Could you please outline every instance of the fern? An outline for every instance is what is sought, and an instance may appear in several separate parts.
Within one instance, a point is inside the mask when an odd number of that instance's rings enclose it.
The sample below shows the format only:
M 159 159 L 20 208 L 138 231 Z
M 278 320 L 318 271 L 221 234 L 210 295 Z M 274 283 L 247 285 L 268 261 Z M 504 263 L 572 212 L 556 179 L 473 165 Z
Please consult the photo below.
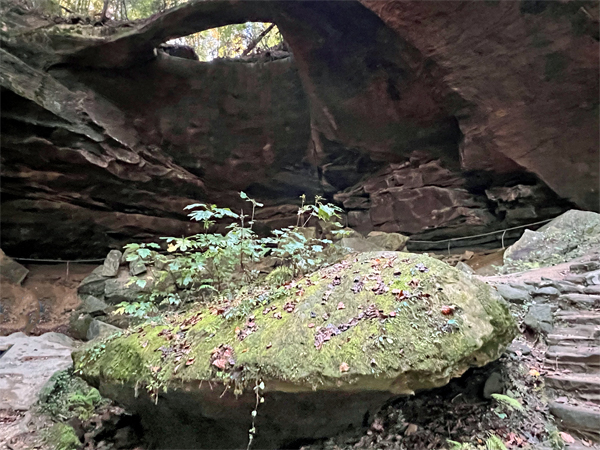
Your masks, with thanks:
M 521 403 L 517 400 L 509 396 L 500 394 L 492 394 L 492 397 L 501 404 L 505 406 L 511 410 L 523 411 L 524 409 Z
M 495 435 L 491 433 L 489 437 L 486 441 L 486 449 L 489 450 L 508 450 L 507 448 L 501 439 Z

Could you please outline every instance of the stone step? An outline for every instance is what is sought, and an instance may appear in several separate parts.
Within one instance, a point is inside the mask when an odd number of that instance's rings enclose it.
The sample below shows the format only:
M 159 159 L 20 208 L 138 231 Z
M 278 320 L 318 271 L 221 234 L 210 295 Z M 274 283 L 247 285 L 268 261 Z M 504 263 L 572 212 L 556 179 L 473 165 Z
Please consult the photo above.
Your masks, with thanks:
M 566 444 L 565 449 L 568 450 L 596 450 L 600 449 L 600 446 L 596 444 L 596 445 L 589 446 L 591 445 L 586 445 L 579 441 L 574 442 L 576 443 L 570 444 Z
M 596 308 L 600 305 L 600 296 L 596 295 L 585 294 L 579 293 L 567 293 L 569 294 L 564 294 L 559 297 L 558 302 L 562 308 L 569 308 L 574 307 L 579 309 L 590 310 Z
M 549 347 L 546 353 L 546 367 L 550 369 L 569 369 L 576 373 L 600 373 L 600 347 L 582 346 L 572 346 L 554 345 Z
M 577 325 L 573 327 L 558 327 L 553 329 L 551 333 L 547 337 L 547 341 L 549 345 L 577 345 L 600 346 L 600 325 L 596 326 L 592 325 Z
M 559 391 L 584 401 L 588 401 L 596 403 L 600 406 L 600 375 L 588 374 L 547 374 L 545 378 L 546 387 Z
M 554 317 L 556 321 L 566 323 L 572 324 L 593 325 L 600 325 L 600 312 L 590 311 L 560 311 L 556 313 Z
M 586 294 L 596 295 L 600 295 L 600 285 L 594 285 L 583 288 L 583 292 Z
M 563 403 L 559 403 L 552 401 L 550 404 L 550 412 L 556 417 L 558 427 L 564 429 L 582 432 L 591 437 L 596 441 L 600 440 L 600 408 L 593 407 L 588 405 L 574 405 Z

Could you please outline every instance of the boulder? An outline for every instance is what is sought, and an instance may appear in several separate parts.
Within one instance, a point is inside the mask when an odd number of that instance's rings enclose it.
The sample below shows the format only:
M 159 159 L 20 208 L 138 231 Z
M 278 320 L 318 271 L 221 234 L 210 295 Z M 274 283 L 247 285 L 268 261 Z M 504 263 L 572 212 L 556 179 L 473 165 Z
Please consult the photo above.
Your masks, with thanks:
M 21 284 L 29 272 L 30 271 L 20 264 L 9 257 L 0 249 L 0 274 L 2 280 L 6 280 L 10 283 L 17 285 Z
M 118 277 L 107 280 L 105 284 L 104 296 L 107 302 L 114 305 L 124 301 L 129 302 L 133 302 L 138 300 L 138 296 L 142 293 L 142 288 L 130 277 L 128 272 L 123 272 Z
M 375 243 L 369 241 L 362 236 L 360 237 L 345 237 L 339 240 L 339 241 L 336 245 L 339 247 L 347 249 L 353 252 L 365 252 L 382 251 L 383 249 Z
M 96 319 L 91 321 L 91 322 L 86 336 L 88 340 L 103 339 L 115 334 L 124 331 L 117 327 Z
M 86 340 L 88 331 L 91 323 L 94 319 L 91 315 L 84 312 L 80 310 L 76 310 L 76 311 L 72 313 L 69 323 L 69 335 L 76 339 L 82 340 Z
M 600 270 L 595 270 L 597 271 L 590 272 L 585 274 L 585 284 L 588 286 L 596 285 L 600 285 Z
M 467 274 L 474 274 L 475 272 L 470 266 L 465 263 L 461 261 L 460 261 L 456 264 L 455 268 Z
M 146 266 L 141 259 L 137 259 L 135 260 L 130 262 L 129 267 L 131 276 L 137 276 L 142 274 L 146 272 L 147 270 Z
M 343 229 L 344 233 L 342 234 L 332 234 L 330 239 L 335 242 L 336 242 L 344 238 L 355 238 L 364 239 L 363 235 L 357 231 L 351 228 L 347 227 Z
M 109 308 L 110 308 L 108 304 L 101 300 L 96 297 L 90 295 L 86 295 L 81 298 L 82 302 L 82 308 L 84 312 L 93 316 L 97 316 L 106 314 Z
M 521 355 L 527 355 L 531 354 L 531 347 L 525 343 L 516 340 L 511 343 L 511 344 L 507 349 L 507 351 L 514 354 L 518 356 Z
M 400 251 L 404 249 L 409 238 L 399 233 L 389 233 L 378 231 L 373 231 L 368 234 L 366 239 L 370 242 L 383 249 L 389 251 Z
M 495 286 L 498 292 L 505 300 L 509 302 L 518 304 L 522 304 L 526 302 L 531 299 L 529 292 L 525 287 L 509 285 L 505 284 L 500 284 Z
M 544 287 L 540 287 L 532 291 L 532 295 L 538 297 L 543 296 L 541 297 L 556 298 L 558 297 L 560 293 L 558 289 L 552 286 L 546 286 Z
M 240 294 L 224 314 L 215 315 L 207 305 L 159 324 L 144 324 L 98 346 L 78 351 L 72 357 L 85 379 L 99 388 L 101 392 L 140 416 L 145 434 L 156 448 L 243 448 L 246 444 L 257 398 L 255 388 L 266 400 L 258 406 L 256 448 L 285 448 L 301 441 L 328 437 L 352 426 L 359 426 L 387 401 L 396 396 L 441 386 L 471 367 L 482 366 L 498 358 L 516 334 L 516 326 L 504 302 L 492 287 L 443 263 L 423 255 L 394 252 L 373 252 L 356 255 L 295 281 L 284 294 L 261 287 Z
M 108 278 L 102 275 L 104 267 L 100 266 L 92 271 L 92 273 L 82 280 L 77 290 L 78 295 L 82 296 L 87 295 L 91 295 L 97 297 L 103 297 L 105 289 L 105 283 Z
M 591 249 L 600 246 L 600 214 L 588 211 L 570 210 L 550 222 L 537 231 L 526 230 L 520 239 L 506 250 L 504 257 L 505 265 L 519 263 L 531 267 L 540 267 L 558 264 L 572 260 L 582 255 Z
M 588 262 L 583 262 L 570 265 L 569 268 L 570 272 L 580 274 L 597 270 L 600 270 L 600 262 L 596 261 L 586 261 Z
M 122 252 L 115 250 L 111 250 L 107 256 L 104 262 L 102 269 L 102 276 L 107 277 L 113 277 L 117 275 L 119 268 L 122 256 Z
M 542 304 L 542 305 L 537 304 L 531 306 L 523 321 L 523 322 L 526 327 L 539 334 L 541 333 L 546 334 L 550 333 L 553 327 L 553 318 L 551 305 Z
M 27 336 L 23 333 L 19 332 L 0 338 L 0 347 L 9 349 L 2 355 L 0 367 L 0 409 L 7 410 L 28 411 L 38 399 L 39 394 L 43 387 L 53 374 L 61 370 L 67 369 L 72 366 L 71 352 L 73 347 L 73 341 L 66 336 L 55 333 L 47 333 L 40 336 Z
M 118 272 L 117 277 L 105 280 L 104 298 L 106 302 L 112 305 L 122 302 L 132 302 L 139 301 L 140 294 L 146 294 L 155 290 L 162 292 L 172 292 L 176 290 L 175 280 L 167 270 L 157 270 L 154 268 L 147 268 L 147 270 L 142 276 L 134 277 L 131 276 L 129 270 L 123 268 Z
M 484 398 L 488 399 L 492 399 L 492 394 L 502 394 L 504 387 L 504 382 L 501 373 L 497 372 L 493 372 L 487 379 L 484 386 L 483 390 L 483 394 Z

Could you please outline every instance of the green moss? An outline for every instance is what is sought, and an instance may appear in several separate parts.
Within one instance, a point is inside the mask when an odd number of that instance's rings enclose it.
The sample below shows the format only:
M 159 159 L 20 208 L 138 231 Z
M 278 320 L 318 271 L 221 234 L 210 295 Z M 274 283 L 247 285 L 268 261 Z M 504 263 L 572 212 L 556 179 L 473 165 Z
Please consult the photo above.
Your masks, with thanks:
M 105 403 L 98 390 L 90 386 L 81 379 L 74 376 L 70 370 L 66 370 L 55 373 L 44 387 L 40 394 L 39 407 L 41 411 L 52 417 L 66 418 L 75 417 L 85 420 L 89 419 L 94 413 L 96 409 Z
M 80 448 L 81 444 L 74 430 L 71 426 L 61 423 L 55 423 L 46 433 L 45 440 L 50 446 L 56 450 L 76 450 Z
M 251 311 L 257 329 L 242 341 L 237 338 L 236 329 L 245 330 L 246 319 L 228 320 L 204 308 L 185 316 L 172 318 L 169 326 L 147 325 L 124 336 L 105 342 L 100 350 L 89 349 L 75 356 L 76 367 L 87 377 L 113 382 L 169 387 L 200 380 L 225 381 L 233 379 L 239 387 L 263 378 L 269 386 L 283 390 L 306 390 L 319 387 L 350 390 L 359 382 L 361 388 L 406 392 L 443 384 L 451 376 L 459 375 L 471 365 L 480 365 L 499 356 L 502 346 L 510 342 L 515 329 L 511 316 L 488 286 L 457 271 L 444 263 L 424 256 L 389 252 L 378 254 L 365 253 L 301 279 L 282 296 L 276 297 L 268 306 L 277 308 L 264 314 L 265 304 Z M 372 305 L 382 313 L 381 317 L 363 318 L 347 330 L 333 336 L 318 349 L 315 345 L 315 335 L 328 326 L 342 327 L 363 314 Z M 233 348 L 235 364 L 231 371 L 221 372 L 211 364 L 211 352 L 222 344 Z M 163 351 L 184 342 L 189 344 L 189 353 L 177 356 L 177 351 L 162 358 Z M 181 322 L 200 311 L 203 319 L 189 329 L 181 331 Z M 399 300 L 394 293 L 395 289 L 420 295 Z M 455 306 L 454 315 L 442 315 L 442 306 Z M 283 311 L 287 302 L 296 303 L 294 313 Z M 365 284 L 361 292 L 353 292 L 358 279 Z M 387 287 L 387 293 L 375 293 L 381 282 Z M 349 366 L 348 372 L 339 370 L 343 362 Z

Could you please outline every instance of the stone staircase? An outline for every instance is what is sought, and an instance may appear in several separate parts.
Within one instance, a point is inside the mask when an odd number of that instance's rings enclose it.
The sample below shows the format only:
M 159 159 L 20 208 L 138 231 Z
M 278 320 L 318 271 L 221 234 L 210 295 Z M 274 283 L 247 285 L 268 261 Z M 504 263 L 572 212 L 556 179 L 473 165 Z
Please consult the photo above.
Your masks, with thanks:
M 596 443 L 600 443 L 600 298 L 598 294 L 600 287 L 600 263 L 593 261 L 584 264 L 570 266 L 570 273 L 563 280 L 551 282 L 547 279 L 546 284 L 552 283 L 558 291 L 558 297 L 549 302 L 553 304 L 554 322 L 552 330 L 547 335 L 548 348 L 545 355 L 545 382 L 550 402 L 550 411 L 555 417 L 559 429 L 579 438 Z M 576 443 L 568 447 L 569 449 L 590 448 Z

